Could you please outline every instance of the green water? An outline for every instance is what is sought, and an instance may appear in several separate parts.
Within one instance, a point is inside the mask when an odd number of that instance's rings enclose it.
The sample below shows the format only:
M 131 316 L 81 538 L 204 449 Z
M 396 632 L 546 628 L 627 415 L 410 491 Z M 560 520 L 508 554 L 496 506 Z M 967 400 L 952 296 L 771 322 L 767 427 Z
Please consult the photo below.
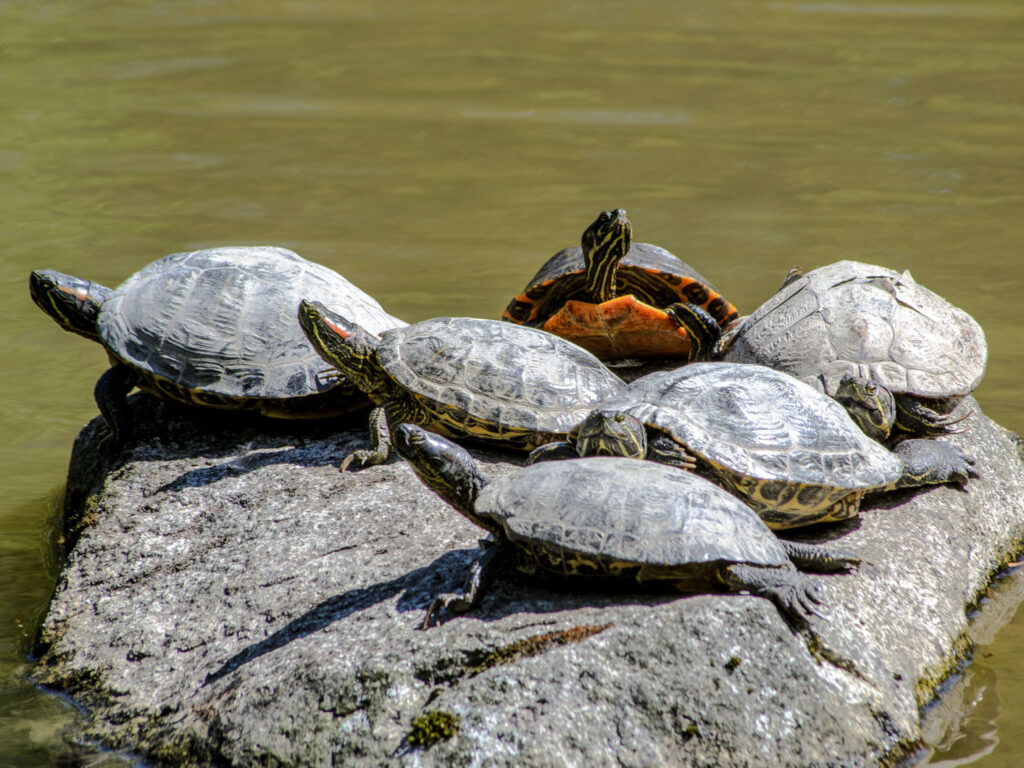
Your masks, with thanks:
M 986 413 L 1008 427 L 1024 432 L 1017 380 L 1024 369 L 1024 6 L 1015 1 L 859 2 L 491 2 L 305 1 L 48 2 L 0 1 L 0 420 L 4 487 L 0 515 L 0 766 L 46 766 L 71 759 L 60 732 L 74 723 L 74 709 L 24 683 L 29 639 L 57 575 L 51 556 L 55 507 L 73 436 L 95 412 L 91 387 L 105 366 L 100 347 L 61 331 L 30 303 L 25 285 L 29 269 L 51 267 L 115 285 L 145 263 L 173 251 L 228 244 L 282 244 L 343 273 L 408 321 L 442 314 L 495 316 L 547 256 L 574 241 L 602 207 L 628 208 L 638 238 L 665 246 L 708 276 L 743 311 L 770 296 L 789 267 L 853 258 L 912 270 L 916 278 L 972 313 L 988 333 L 991 363 L 977 395 Z M 1024 651 L 1024 613 L 981 650 L 968 700 L 978 699 L 960 731 L 945 736 L 932 761 L 1001 767 L 1024 762 L 1024 696 L 1017 661 Z M 88 765 L 122 764 L 112 756 L 85 754 Z

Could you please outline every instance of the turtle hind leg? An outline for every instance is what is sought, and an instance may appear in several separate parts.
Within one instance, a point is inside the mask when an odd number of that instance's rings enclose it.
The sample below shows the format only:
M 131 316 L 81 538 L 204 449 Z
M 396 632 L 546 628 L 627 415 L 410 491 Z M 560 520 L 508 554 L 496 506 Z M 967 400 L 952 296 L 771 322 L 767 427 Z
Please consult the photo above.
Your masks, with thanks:
M 438 594 L 429 605 L 421 627 L 426 630 L 430 625 L 431 619 L 436 617 L 440 623 L 438 615 L 443 608 L 458 613 L 463 613 L 478 605 L 495 574 L 502 567 L 506 547 L 500 543 L 485 539 L 479 542 L 485 551 L 470 565 L 470 571 L 460 591 Z
M 121 444 L 130 431 L 131 424 L 128 416 L 127 395 L 137 383 L 136 374 L 127 366 L 119 363 L 114 365 L 101 375 L 94 388 L 94 395 L 98 408 L 110 431 L 110 435 L 107 442 L 110 448 L 116 448 Z
M 791 561 L 801 570 L 822 573 L 846 572 L 860 565 L 862 561 L 859 557 L 850 553 L 832 549 L 825 546 L 779 539 Z
M 926 438 L 919 438 L 901 441 L 894 450 L 904 464 L 904 472 L 890 489 L 952 483 L 963 487 L 971 477 L 978 477 L 979 473 L 974 467 L 974 459 L 950 443 Z
M 801 627 L 805 626 L 812 615 L 821 617 L 815 606 L 820 605 L 819 588 L 815 581 L 791 568 L 766 567 L 743 564 L 731 564 L 718 573 L 720 581 L 733 591 L 746 591 L 771 600 L 779 610 L 783 617 Z
M 665 312 L 689 335 L 691 346 L 687 362 L 693 362 L 712 359 L 716 352 L 722 333 L 721 328 L 716 320 L 707 310 L 697 305 L 684 302 L 677 302 L 666 307 Z

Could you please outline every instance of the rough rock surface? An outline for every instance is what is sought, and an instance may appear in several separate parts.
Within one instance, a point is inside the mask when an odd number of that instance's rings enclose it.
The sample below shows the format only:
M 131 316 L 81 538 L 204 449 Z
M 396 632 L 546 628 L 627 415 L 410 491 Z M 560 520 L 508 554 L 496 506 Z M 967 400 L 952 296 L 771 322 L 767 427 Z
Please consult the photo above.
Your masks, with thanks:
M 947 487 L 871 497 L 860 519 L 810 532 L 805 538 L 830 541 L 871 561 L 854 574 L 821 576 L 824 619 L 814 619 L 809 633 L 790 628 L 768 600 L 742 595 L 674 595 L 588 589 L 576 582 L 548 583 L 513 575 L 495 585 L 477 611 L 422 631 L 424 609 L 436 593 L 459 587 L 483 533 L 425 489 L 401 460 L 343 476 L 336 468 L 343 455 L 367 441 L 361 424 L 332 435 L 325 426 L 259 423 L 239 417 L 176 410 L 139 395 L 132 399 L 136 432 L 124 449 L 109 456 L 97 448 L 105 427 L 96 419 L 79 435 L 71 462 L 66 515 L 67 560 L 42 631 L 38 681 L 71 695 L 88 709 L 83 736 L 166 765 L 326 765 L 849 766 L 888 764 L 902 759 L 921 744 L 920 707 L 969 650 L 966 613 L 997 570 L 1019 551 L 1024 531 L 1024 474 L 1012 436 L 984 417 L 968 397 L 969 431 L 950 438 L 973 453 L 983 474 L 964 492 Z M 444 723 L 422 727 L 429 711 L 456 715 L 456 734 L 425 746 Z M 514 471 L 515 456 L 476 452 L 492 475 Z

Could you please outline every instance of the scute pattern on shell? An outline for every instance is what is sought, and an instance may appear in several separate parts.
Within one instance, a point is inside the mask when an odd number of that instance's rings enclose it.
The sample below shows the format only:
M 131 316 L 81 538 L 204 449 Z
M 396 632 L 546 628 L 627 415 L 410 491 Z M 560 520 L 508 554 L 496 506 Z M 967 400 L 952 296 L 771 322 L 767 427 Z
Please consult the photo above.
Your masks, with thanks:
M 811 271 L 784 288 L 745 319 L 734 344 L 724 357 L 726 361 L 759 363 L 787 372 L 832 394 L 846 372 L 874 380 L 895 392 L 929 397 L 964 396 L 974 389 L 983 377 L 988 351 L 982 329 L 968 314 L 915 282 L 911 274 L 852 261 L 843 261 Z
M 596 457 L 534 464 L 513 475 L 493 480 L 481 493 L 476 504 L 477 513 L 501 522 L 512 543 L 545 543 L 561 548 L 568 563 L 576 553 L 590 560 L 669 566 L 693 563 L 747 563 L 780 567 L 790 563 L 780 543 L 753 511 L 729 493 L 693 473 L 660 464 L 615 457 Z
M 482 421 L 546 433 L 566 433 L 599 402 L 622 389 L 624 383 L 593 356 L 580 347 L 544 331 L 503 322 L 471 318 L 435 318 L 384 334 L 378 349 L 379 360 L 389 375 L 400 385 L 422 398 L 437 403 L 439 411 L 454 407 Z
M 312 296 L 332 307 L 343 308 L 346 315 L 374 333 L 406 324 L 390 315 L 373 299 L 331 269 L 306 260 L 288 249 L 273 247 L 228 247 L 173 254 L 150 264 L 126 280 L 102 306 L 98 324 L 101 337 L 111 354 L 145 373 L 165 378 L 188 389 L 199 389 L 228 397 L 269 398 L 301 397 L 334 387 L 317 379 L 325 365 L 305 337 L 295 318 L 301 299 Z
M 666 432 L 694 454 L 749 478 L 836 489 L 865 490 L 886 486 L 902 474 L 902 463 L 895 455 L 868 437 L 855 425 L 841 405 L 812 387 L 788 375 L 762 366 L 724 363 L 697 363 L 672 371 L 657 372 L 633 381 L 623 392 L 603 403 L 602 408 L 625 410 L 642 422 Z

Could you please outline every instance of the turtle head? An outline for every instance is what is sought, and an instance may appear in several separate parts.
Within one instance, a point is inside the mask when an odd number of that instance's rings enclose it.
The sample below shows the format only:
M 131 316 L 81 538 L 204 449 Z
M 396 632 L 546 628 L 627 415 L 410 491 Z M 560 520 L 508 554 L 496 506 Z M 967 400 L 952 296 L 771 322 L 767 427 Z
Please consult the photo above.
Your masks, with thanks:
M 586 287 L 592 301 L 599 303 L 615 298 L 615 281 L 617 265 L 630 249 L 632 240 L 632 228 L 624 209 L 603 210 L 597 218 L 584 232 L 581 239 L 581 245 L 584 259 Z
M 62 328 L 98 342 L 100 341 L 97 324 L 101 305 L 114 291 L 96 283 L 52 270 L 36 270 L 31 273 L 29 282 L 30 294 L 35 304 L 56 321 Z
M 488 482 L 481 472 L 472 456 L 463 448 L 443 437 L 411 423 L 403 423 L 395 429 L 392 436 L 395 449 L 409 464 L 423 483 L 474 522 L 490 530 L 478 517 L 474 509 L 478 494 Z
M 876 441 L 884 443 L 888 439 L 896 418 L 896 404 L 892 393 L 885 387 L 866 378 L 845 374 L 837 385 L 833 398 L 845 408 L 853 420 L 863 432 Z
M 383 390 L 386 376 L 378 360 L 377 347 L 381 341 L 379 337 L 340 315 L 329 310 L 322 304 L 316 301 L 302 300 L 298 310 L 299 323 L 311 344 L 320 356 L 343 376 L 349 379 L 368 395 L 372 397 Z
M 590 413 L 578 428 L 576 438 L 577 451 L 582 456 L 618 456 L 634 458 L 644 458 L 647 452 L 647 441 L 645 426 L 632 415 L 624 411 L 597 409 Z

